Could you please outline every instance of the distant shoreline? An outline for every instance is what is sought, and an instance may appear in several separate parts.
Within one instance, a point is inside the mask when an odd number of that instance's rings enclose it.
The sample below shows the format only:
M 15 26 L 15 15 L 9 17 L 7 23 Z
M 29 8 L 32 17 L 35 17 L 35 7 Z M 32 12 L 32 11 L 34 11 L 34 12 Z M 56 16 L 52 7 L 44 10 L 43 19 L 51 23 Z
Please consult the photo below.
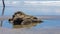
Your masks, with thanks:
M 42 16 L 44 15 L 40 16 L 37 15 L 36 17 L 40 18 L 38 19 L 47 20 L 60 20 L 60 16 L 58 16 L 46 15 Z M 0 16 L 0 20 L 7 20 L 13 16 Z

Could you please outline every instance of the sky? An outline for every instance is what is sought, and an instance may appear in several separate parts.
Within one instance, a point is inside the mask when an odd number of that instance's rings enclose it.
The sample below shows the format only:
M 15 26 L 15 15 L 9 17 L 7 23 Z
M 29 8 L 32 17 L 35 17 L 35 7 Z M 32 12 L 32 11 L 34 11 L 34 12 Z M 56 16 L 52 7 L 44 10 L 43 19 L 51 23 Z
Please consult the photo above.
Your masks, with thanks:
M 39 1 L 35 0 L 37 1 L 28 0 L 24 1 L 26 0 L 20 1 L 22 0 L 12 0 L 14 1 L 10 0 L 5 0 L 5 4 L 6 6 L 4 15 L 14 15 L 12 14 L 17 11 L 22 11 L 27 14 L 32 15 L 60 15 L 60 1 L 48 1 L 50 0 L 46 1 Z M 0 0 L 0 8 L 1 12 L 0 10 L 0 14 L 1 16 L 2 8 L 2 2 Z M 7 14 L 7 13 L 8 13 L 9 14 Z

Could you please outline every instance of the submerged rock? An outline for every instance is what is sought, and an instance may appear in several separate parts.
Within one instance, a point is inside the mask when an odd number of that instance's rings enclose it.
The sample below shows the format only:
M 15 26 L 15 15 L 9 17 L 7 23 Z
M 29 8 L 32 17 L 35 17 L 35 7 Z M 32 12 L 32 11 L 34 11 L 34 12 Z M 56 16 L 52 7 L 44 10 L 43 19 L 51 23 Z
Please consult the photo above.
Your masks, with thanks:
M 36 17 L 28 15 L 27 15 L 24 13 L 20 11 L 18 11 L 15 13 L 14 14 L 10 20 L 9 18 L 9 22 L 13 24 L 14 25 L 31 25 L 35 24 L 36 26 L 37 23 L 41 23 L 42 21 Z

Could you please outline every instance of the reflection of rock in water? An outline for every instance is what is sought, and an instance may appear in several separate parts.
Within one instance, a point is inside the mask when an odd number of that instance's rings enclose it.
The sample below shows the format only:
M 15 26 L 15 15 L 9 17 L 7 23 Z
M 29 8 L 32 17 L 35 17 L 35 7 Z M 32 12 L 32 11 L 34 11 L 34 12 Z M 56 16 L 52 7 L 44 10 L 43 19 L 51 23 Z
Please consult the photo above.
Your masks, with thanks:
M 19 11 L 15 13 L 11 19 L 9 19 L 9 22 L 13 23 L 14 27 L 24 27 L 35 26 L 37 24 L 42 22 L 42 21 L 38 19 L 38 18 L 33 16 L 27 15 L 20 11 Z

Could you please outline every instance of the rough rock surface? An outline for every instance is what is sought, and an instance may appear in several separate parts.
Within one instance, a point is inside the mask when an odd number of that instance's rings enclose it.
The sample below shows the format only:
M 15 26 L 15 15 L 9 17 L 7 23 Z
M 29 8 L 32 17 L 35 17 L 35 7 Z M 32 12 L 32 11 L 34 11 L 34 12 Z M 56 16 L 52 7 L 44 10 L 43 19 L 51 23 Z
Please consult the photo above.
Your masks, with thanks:
M 15 13 L 14 14 L 10 20 L 9 18 L 9 22 L 12 23 L 14 24 L 12 25 L 36 25 L 37 23 L 41 23 L 42 21 L 38 19 L 38 18 L 33 16 L 27 15 L 24 13 L 20 11 L 18 11 Z

